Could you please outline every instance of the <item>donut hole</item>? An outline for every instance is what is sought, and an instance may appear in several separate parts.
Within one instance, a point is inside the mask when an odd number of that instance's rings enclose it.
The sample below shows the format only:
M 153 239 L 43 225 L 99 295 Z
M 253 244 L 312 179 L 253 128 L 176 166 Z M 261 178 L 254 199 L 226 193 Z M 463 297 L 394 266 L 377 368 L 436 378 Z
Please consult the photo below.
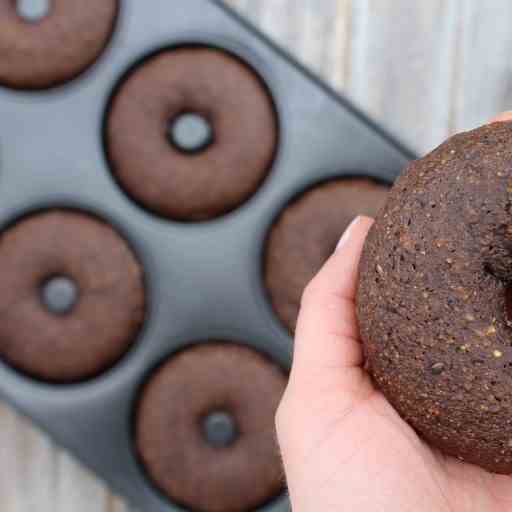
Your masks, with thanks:
M 24 21 L 34 23 L 40 21 L 49 15 L 52 7 L 52 0 L 16 0 L 16 11 L 19 17 L 23 19 Z
M 239 437 L 239 429 L 236 419 L 233 414 L 223 410 L 209 412 L 202 420 L 201 428 L 204 440 L 213 448 L 227 448 L 233 445 Z
M 184 112 L 170 119 L 167 128 L 167 137 L 172 146 L 179 151 L 186 154 L 197 154 L 204 151 L 214 143 L 214 130 L 212 125 L 206 117 L 198 113 L 192 112 Z
M 78 302 L 80 293 L 78 285 L 74 279 L 70 277 L 62 275 L 54 275 L 44 280 L 40 287 L 40 298 L 43 305 L 47 311 L 55 315 L 66 315 L 71 313 Z

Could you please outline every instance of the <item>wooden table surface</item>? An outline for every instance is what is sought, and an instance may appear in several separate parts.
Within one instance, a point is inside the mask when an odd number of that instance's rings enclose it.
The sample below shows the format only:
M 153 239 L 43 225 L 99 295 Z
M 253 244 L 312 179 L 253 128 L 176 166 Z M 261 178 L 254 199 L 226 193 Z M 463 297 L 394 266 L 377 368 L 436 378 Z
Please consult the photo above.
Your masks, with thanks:
M 419 153 L 428 151 L 452 133 L 477 126 L 498 112 L 512 107 L 512 3 L 508 0 L 427 0 L 230 0 L 229 3 L 241 11 L 333 86 L 351 99 Z M 92 512 L 120 512 L 130 510 L 122 501 L 112 496 L 105 486 L 7 405 L 0 407 L 0 510 L 8 512 Z

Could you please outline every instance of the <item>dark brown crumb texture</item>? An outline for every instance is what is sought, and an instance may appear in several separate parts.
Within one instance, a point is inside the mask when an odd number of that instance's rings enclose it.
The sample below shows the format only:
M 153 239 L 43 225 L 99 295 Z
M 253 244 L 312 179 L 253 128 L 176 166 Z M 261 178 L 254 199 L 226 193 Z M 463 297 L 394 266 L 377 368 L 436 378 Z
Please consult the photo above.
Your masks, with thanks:
M 358 297 L 358 314 L 368 367 L 376 383 L 400 414 L 429 442 L 443 451 L 494 472 L 512 473 L 512 324 L 507 317 L 507 292 L 512 276 L 512 123 L 495 123 L 453 137 L 424 158 L 410 164 L 391 192 L 387 205 L 369 234 L 361 261 Z

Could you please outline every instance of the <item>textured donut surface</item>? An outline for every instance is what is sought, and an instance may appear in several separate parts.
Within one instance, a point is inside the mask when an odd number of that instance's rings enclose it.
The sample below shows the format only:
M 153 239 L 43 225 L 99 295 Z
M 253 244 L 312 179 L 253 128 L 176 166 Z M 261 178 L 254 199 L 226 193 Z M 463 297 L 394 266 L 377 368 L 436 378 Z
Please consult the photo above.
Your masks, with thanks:
M 512 123 L 494 123 L 472 131 L 456 135 L 421 160 L 411 163 L 392 189 L 386 206 L 369 233 L 361 262 L 358 296 L 358 315 L 368 368 L 378 386 L 396 409 L 426 440 L 444 452 L 498 473 L 512 473 L 512 325 L 506 312 L 512 273 Z
M 142 267 L 126 241 L 107 223 L 90 215 L 76 211 L 63 209 L 41 211 L 21 219 L 0 234 L 0 290 L 0 358 L 17 369 L 38 379 L 59 383 L 73 382 L 95 377 L 115 364 L 131 347 L 136 340 L 145 318 L 145 293 Z M 57 277 L 66 277 L 76 284 L 78 291 L 77 302 L 67 314 L 56 314 L 48 309 L 41 297 L 41 288 L 45 282 Z
M 256 192 L 271 170 L 278 144 L 278 123 L 273 101 L 267 88 L 255 71 L 235 56 L 213 48 L 198 46 L 164 51 L 147 59 L 128 74 L 114 95 L 106 124 L 106 148 L 114 176 L 129 195 L 146 208 L 162 216 L 184 221 L 200 221 L 212 219 L 237 208 Z M 184 114 L 195 114 L 207 121 L 213 132 L 211 143 L 196 153 L 184 152 L 168 141 L 168 125 Z

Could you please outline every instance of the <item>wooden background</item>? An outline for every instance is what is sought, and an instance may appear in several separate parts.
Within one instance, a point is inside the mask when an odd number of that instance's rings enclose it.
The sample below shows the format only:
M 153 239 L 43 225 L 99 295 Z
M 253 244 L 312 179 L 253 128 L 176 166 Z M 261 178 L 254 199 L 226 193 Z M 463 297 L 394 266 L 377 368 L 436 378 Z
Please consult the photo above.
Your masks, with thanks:
M 343 92 L 419 153 L 428 151 L 453 132 L 476 127 L 501 110 L 512 109 L 512 2 L 508 0 L 375 0 L 228 0 L 235 6 L 337 89 Z M 41 433 L 5 405 L 0 405 L 0 510 L 10 512 L 46 511 L 59 512 L 124 512 L 130 509 L 110 494 L 104 486 Z

